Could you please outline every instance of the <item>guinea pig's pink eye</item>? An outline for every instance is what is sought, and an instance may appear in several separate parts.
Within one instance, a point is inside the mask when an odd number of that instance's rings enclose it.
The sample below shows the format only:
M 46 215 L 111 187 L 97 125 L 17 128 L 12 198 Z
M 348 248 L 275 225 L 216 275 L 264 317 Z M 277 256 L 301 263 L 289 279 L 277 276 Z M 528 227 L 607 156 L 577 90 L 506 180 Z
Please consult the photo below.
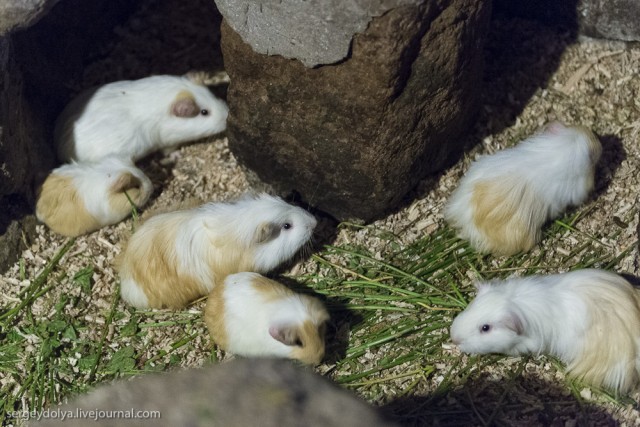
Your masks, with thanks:
M 284 223 L 282 226 L 283 229 L 287 230 L 291 228 L 293 226 L 289 223 Z
M 481 328 L 481 332 L 486 332 L 490 331 L 491 327 L 489 324 L 483 324 Z
M 201 115 L 206 116 L 210 113 L 209 112 L 207 109 L 202 109 L 200 112 Z

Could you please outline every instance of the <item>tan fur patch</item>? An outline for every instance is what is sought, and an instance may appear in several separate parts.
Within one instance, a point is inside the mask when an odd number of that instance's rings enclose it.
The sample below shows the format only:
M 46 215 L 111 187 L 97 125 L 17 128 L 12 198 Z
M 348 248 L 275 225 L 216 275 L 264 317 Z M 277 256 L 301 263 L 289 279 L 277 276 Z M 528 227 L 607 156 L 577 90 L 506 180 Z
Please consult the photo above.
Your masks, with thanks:
M 535 207 L 536 200 L 534 195 L 525 186 L 520 194 L 513 194 L 518 191 L 511 186 L 497 181 L 491 182 L 482 182 L 475 185 L 471 201 L 474 211 L 473 221 L 478 229 L 486 238 L 488 245 L 487 250 L 497 255 L 511 255 L 531 249 L 537 243 L 539 232 L 536 225 L 530 223 L 529 219 L 523 217 L 523 212 L 530 212 Z
M 193 275 L 179 269 L 176 248 L 176 231 L 184 218 L 181 214 L 171 218 L 165 219 L 159 224 L 155 224 L 151 234 L 141 227 L 133 235 L 126 249 L 126 253 L 120 262 L 122 275 L 132 277 L 135 282 L 139 284 L 147 297 L 151 308 L 182 308 L 192 301 L 208 293 L 229 274 L 253 270 L 253 251 L 239 246 L 237 241 L 231 234 L 220 236 L 212 242 L 210 247 L 202 253 L 200 261 L 210 267 L 210 275 L 213 279 L 211 283 L 204 283 Z
M 246 271 L 254 271 L 254 251 L 250 248 L 245 248 L 239 245 L 236 237 L 231 233 L 227 233 L 212 240 L 212 247 L 209 256 L 209 264 L 215 277 L 215 282 L 218 283 L 230 274 Z
M 294 295 L 295 293 L 291 290 L 285 286 L 280 283 L 262 276 L 260 276 L 253 279 L 251 284 L 255 285 L 253 289 L 257 292 L 268 302 L 279 299 L 285 297 Z
M 133 234 L 120 261 L 121 275 L 132 278 L 141 288 L 147 297 L 150 308 L 182 308 L 189 302 L 203 295 L 200 283 L 189 275 L 179 274 L 177 270 L 178 263 L 175 248 L 175 241 L 178 218 L 173 218 L 172 220 L 166 221 L 150 237 L 146 232 L 143 236 L 138 232 Z
M 141 220 L 145 221 L 155 216 L 162 214 L 171 212 L 187 210 L 195 208 L 201 205 L 202 201 L 195 197 L 190 197 L 187 199 L 170 205 L 153 207 L 154 208 L 145 210 L 141 217 Z
M 84 201 L 73 184 L 72 178 L 56 174 L 52 174 L 44 181 L 36 207 L 36 216 L 55 232 L 65 236 L 69 236 L 74 237 L 92 231 L 99 229 L 102 225 L 87 211 Z
M 585 346 L 577 358 L 567 366 L 569 372 L 574 376 L 596 386 L 603 386 L 622 392 L 627 392 L 640 380 L 636 364 L 638 356 L 638 340 L 640 336 L 640 297 L 637 292 L 624 278 L 619 277 L 618 282 L 613 285 L 608 286 L 598 281 L 580 288 L 585 295 L 587 301 L 598 302 L 588 308 L 588 313 L 592 316 L 585 342 Z M 617 376 L 614 368 L 617 364 L 622 364 L 618 369 Z
M 301 341 L 304 343 L 304 347 L 295 347 L 291 352 L 291 358 L 296 359 L 306 364 L 313 365 L 319 364 L 324 356 L 325 346 L 323 337 L 318 332 L 318 327 L 309 320 L 306 320 L 298 330 L 298 335 Z
M 222 349 L 226 349 L 228 344 L 227 332 L 225 326 L 224 316 L 225 316 L 224 295 L 225 284 L 221 282 L 213 288 L 213 290 L 208 297 L 204 312 L 204 319 L 211 337 L 214 342 Z

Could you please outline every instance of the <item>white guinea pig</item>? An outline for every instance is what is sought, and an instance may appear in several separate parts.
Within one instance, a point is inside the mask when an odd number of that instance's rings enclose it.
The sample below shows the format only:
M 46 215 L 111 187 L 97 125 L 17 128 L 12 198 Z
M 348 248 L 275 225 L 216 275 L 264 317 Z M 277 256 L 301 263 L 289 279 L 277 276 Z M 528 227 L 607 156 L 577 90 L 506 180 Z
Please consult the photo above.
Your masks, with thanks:
M 204 86 L 187 77 L 160 75 L 132 81 L 118 81 L 84 92 L 69 103 L 57 120 L 54 136 L 59 158 L 63 161 L 75 160 L 92 161 L 111 155 L 137 160 L 155 151 L 172 149 L 182 143 L 213 135 L 225 130 L 228 111 L 226 103 L 216 97 Z
M 448 202 L 444 214 L 445 218 L 453 227 L 458 229 L 460 237 L 468 239 L 473 247 L 482 252 L 490 252 L 496 255 L 510 255 L 531 249 L 540 239 L 542 225 L 548 220 L 557 216 L 570 205 L 577 205 L 585 201 L 594 184 L 595 165 L 600 158 L 602 147 L 596 136 L 589 130 L 583 127 L 567 127 L 555 121 L 543 131 L 527 139 L 516 146 L 491 155 L 481 157 L 473 163 Z
M 307 295 L 295 293 L 284 285 L 255 273 L 243 272 L 227 276 L 224 281 L 216 285 L 209 296 L 204 313 L 204 318 L 212 338 L 222 349 L 241 356 L 258 357 L 284 357 L 298 360 L 306 364 L 316 365 L 320 363 L 324 355 L 325 346 L 324 339 L 326 322 L 329 316 L 323 304 L 316 298 Z
M 132 305 L 141 308 L 181 308 L 194 299 L 208 294 L 216 284 L 228 274 L 244 271 L 266 273 L 292 257 L 311 238 L 317 220 L 305 210 L 288 204 L 279 198 L 263 194 L 255 197 L 246 197 L 232 203 L 209 203 L 193 209 L 166 213 L 152 217 L 142 224 L 132 236 L 118 262 L 122 298 Z
M 518 355 L 528 353 L 554 355 L 566 363 L 570 374 L 596 386 L 603 386 L 621 392 L 628 392 L 638 381 L 640 365 L 640 299 L 637 291 L 627 280 L 616 274 L 602 270 L 586 269 L 562 274 L 508 279 L 503 282 L 482 283 L 478 285 L 477 296 L 462 313 L 455 318 L 451 327 L 451 339 L 463 353 L 502 353 L 510 355 Z
M 45 181 L 40 191 L 36 206 L 36 217 L 54 231 L 65 236 L 77 236 L 120 221 L 132 213 L 132 207 L 127 195 L 138 209 L 148 201 L 153 189 L 152 184 L 148 177 L 131 163 L 117 158 L 110 157 L 94 163 L 71 163 L 54 169 Z

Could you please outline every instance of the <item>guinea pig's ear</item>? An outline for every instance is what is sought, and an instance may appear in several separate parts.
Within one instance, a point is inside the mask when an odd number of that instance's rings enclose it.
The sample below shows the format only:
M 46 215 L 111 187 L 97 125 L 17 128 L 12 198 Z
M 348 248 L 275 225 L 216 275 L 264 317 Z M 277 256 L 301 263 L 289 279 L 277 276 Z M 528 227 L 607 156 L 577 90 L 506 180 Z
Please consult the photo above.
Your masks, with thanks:
M 275 238 L 279 235 L 280 230 L 280 226 L 276 224 L 272 223 L 262 223 L 257 229 L 254 238 L 254 242 L 258 244 L 267 242 Z
M 205 85 L 206 77 L 206 73 L 201 71 L 195 71 L 193 70 L 188 72 L 183 76 L 192 82 L 201 85 Z
M 197 116 L 200 114 L 200 109 L 191 93 L 187 91 L 181 91 L 176 97 L 171 106 L 171 114 L 177 117 L 185 118 L 189 118 Z
M 112 193 L 120 193 L 130 189 L 136 188 L 140 188 L 142 185 L 142 183 L 139 178 L 138 178 L 129 172 L 127 172 L 120 175 L 111 187 L 110 189 Z
M 290 326 L 271 326 L 269 329 L 269 333 L 273 338 L 282 343 L 288 346 L 303 346 L 300 336 L 300 332 L 298 327 Z
M 524 332 L 524 328 L 522 320 L 518 314 L 512 311 L 508 311 L 506 318 L 501 322 L 508 328 L 514 331 L 518 335 L 522 335 Z

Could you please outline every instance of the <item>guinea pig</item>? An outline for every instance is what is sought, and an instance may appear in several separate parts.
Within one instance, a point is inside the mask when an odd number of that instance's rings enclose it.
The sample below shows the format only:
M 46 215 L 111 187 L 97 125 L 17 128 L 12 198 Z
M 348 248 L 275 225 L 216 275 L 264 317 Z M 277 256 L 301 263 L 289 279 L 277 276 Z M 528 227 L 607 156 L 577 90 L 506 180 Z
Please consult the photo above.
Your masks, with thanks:
M 208 298 L 204 314 L 204 319 L 212 338 L 222 349 L 241 356 L 258 357 L 281 357 L 295 359 L 310 365 L 318 365 L 324 356 L 325 345 L 324 341 L 325 327 L 329 316 L 323 304 L 317 298 L 294 292 L 282 284 L 255 273 L 242 272 L 228 276 L 214 287 Z
M 444 214 L 446 220 L 459 231 L 459 237 L 469 240 L 474 249 L 496 255 L 511 255 L 531 249 L 540 239 L 542 225 L 548 220 L 557 216 L 571 205 L 578 205 L 585 201 L 594 186 L 595 166 L 601 155 L 602 147 L 596 136 L 589 130 L 580 126 L 569 127 L 554 121 L 541 132 L 523 141 L 515 147 L 503 150 L 492 155 L 482 156 L 472 164 L 447 203 Z
M 229 274 L 244 271 L 266 273 L 292 257 L 311 237 L 316 224 L 315 217 L 303 209 L 288 204 L 279 198 L 265 194 L 252 197 L 245 197 L 230 203 L 209 203 L 193 209 L 160 214 L 149 219 L 140 226 L 131 237 L 117 264 L 121 281 L 121 296 L 127 303 L 140 308 L 181 308 L 196 298 L 207 295 L 217 283 Z
M 41 187 L 36 206 L 36 217 L 55 232 L 67 236 L 76 236 L 99 229 L 104 226 L 117 223 L 132 213 L 131 201 L 138 208 L 144 206 L 152 193 L 153 187 L 148 177 L 130 162 L 110 157 L 94 163 L 75 163 L 67 164 L 53 170 Z
M 57 119 L 54 135 L 59 160 L 93 161 L 111 155 L 137 160 L 155 151 L 174 148 L 183 143 L 219 133 L 225 130 L 228 111 L 226 103 L 216 97 L 203 85 L 186 76 L 158 75 L 131 81 L 119 81 L 86 91 L 70 102 Z
M 475 354 L 500 353 L 516 356 L 527 353 L 540 354 L 550 354 L 559 358 L 565 363 L 570 374 L 596 386 L 604 386 L 618 392 L 627 392 L 638 382 L 640 366 L 640 298 L 636 289 L 624 278 L 614 273 L 595 269 L 584 269 L 562 274 L 514 278 L 501 282 L 482 283 L 477 285 L 477 297 L 453 321 L 450 334 L 452 340 L 462 352 Z

